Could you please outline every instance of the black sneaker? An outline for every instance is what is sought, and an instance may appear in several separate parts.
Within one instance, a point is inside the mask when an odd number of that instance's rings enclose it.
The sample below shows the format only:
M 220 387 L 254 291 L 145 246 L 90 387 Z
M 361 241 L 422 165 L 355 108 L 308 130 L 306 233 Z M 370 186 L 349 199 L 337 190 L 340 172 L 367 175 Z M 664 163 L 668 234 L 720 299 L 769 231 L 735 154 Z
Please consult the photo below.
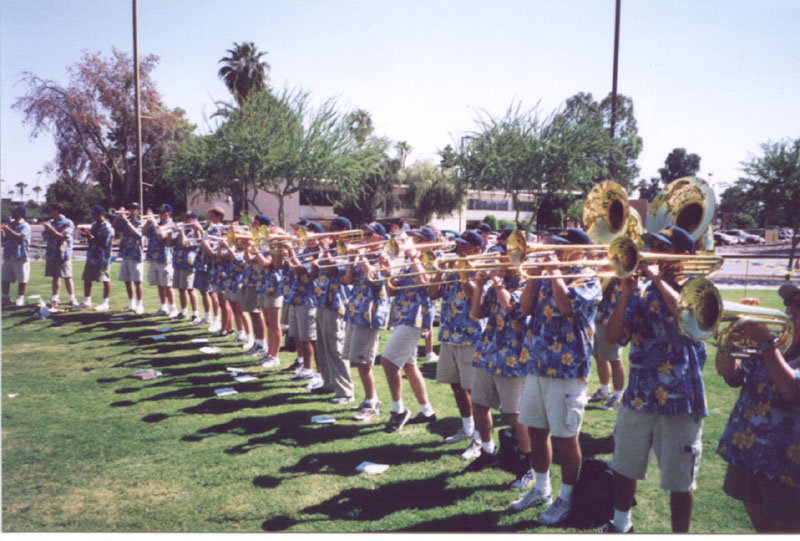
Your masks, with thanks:
M 478 472 L 492 466 L 496 465 L 498 460 L 497 453 L 488 453 L 482 447 L 480 454 L 477 459 L 476 459 L 466 466 L 463 471 L 466 473 L 469 472 Z
M 295 371 L 302 366 L 302 364 L 297 357 L 294 362 L 281 370 L 283 372 L 293 372 Z
M 329 389 L 325 387 L 319 387 L 311 389 L 311 394 L 330 394 L 334 392 L 334 390 L 333 389 Z
M 390 415 L 390 419 L 387 424 L 385 428 L 385 432 L 389 433 L 393 433 L 399 431 L 408 421 L 410 417 L 410 410 L 406 409 L 402 412 L 392 412 Z
M 421 424 L 429 424 L 434 422 L 438 419 L 435 413 L 434 413 L 426 417 L 421 411 L 417 415 L 410 419 L 407 423 L 408 425 Z
M 634 529 L 632 525 L 629 530 L 623 532 L 616 527 L 612 521 L 609 521 L 594 531 L 597 533 L 634 533 Z

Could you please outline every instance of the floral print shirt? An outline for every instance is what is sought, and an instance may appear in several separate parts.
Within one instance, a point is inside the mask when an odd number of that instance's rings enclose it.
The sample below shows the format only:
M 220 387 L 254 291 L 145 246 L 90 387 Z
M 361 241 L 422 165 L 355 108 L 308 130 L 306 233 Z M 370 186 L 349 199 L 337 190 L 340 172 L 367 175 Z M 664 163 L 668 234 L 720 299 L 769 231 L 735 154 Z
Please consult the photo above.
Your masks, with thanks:
M 374 329 L 385 329 L 387 325 L 392 301 L 386 292 L 383 271 L 374 270 L 374 280 L 371 283 L 361 267 L 357 266 L 353 270 L 353 286 L 347 304 L 345 318 L 346 323 L 364 326 Z
M 284 303 L 312 307 L 316 307 L 315 289 L 315 285 L 310 275 L 310 269 L 311 263 L 303 263 L 305 272 L 296 273 L 293 269 L 289 268 L 286 272 L 287 279 L 284 284 Z M 297 253 L 297 257 L 302 261 L 310 261 L 309 256 L 310 250 L 306 249 Z
M 521 377 L 526 375 L 526 360 L 521 355 L 525 325 L 527 317 L 522 314 L 520 306 L 520 301 L 525 284 L 520 275 L 503 278 L 505 289 L 510 293 L 513 310 L 509 313 L 505 313 L 498 300 L 495 288 L 490 286 L 483 299 L 480 316 L 486 320 L 482 338 L 475 355 L 474 367 L 488 373 L 508 377 Z M 471 320 L 477 324 L 477 320 Z
M 104 220 L 99 223 L 94 222 L 90 229 L 90 234 L 94 237 L 89 241 L 86 259 L 87 264 L 89 264 L 100 267 L 104 267 L 109 264 L 111 257 L 111 250 L 112 240 L 114 236 L 114 231 L 108 220 Z
M 433 313 L 433 303 L 428 295 L 429 287 L 415 287 L 397 290 L 393 298 L 394 314 L 393 326 L 405 325 L 424 329 L 431 328 Z M 409 265 L 392 279 L 392 285 L 397 286 L 403 286 L 416 285 L 415 277 L 408 274 L 415 272 L 413 265 Z
M 789 403 L 778 392 L 769 375 L 765 364 L 759 360 L 747 359 L 740 364 L 735 377 L 725 379 L 730 386 L 742 389 L 725 428 L 716 452 L 729 463 L 744 468 L 764 477 L 800 489 L 800 403 Z M 794 371 L 795 380 L 800 381 L 800 345 L 795 345 L 787 351 L 785 357 Z
M 602 291 L 602 298 L 597 308 L 595 319 L 596 324 L 601 325 L 608 325 L 609 320 L 620 297 L 622 292 L 622 281 L 618 278 L 612 278 L 607 284 L 603 285 L 601 281 Z
M 145 224 L 143 234 L 148 238 L 147 261 L 157 263 L 168 265 L 172 265 L 172 249 L 166 245 L 164 241 L 159 238 L 157 228 L 149 224 Z M 170 219 L 158 224 L 164 226 L 169 224 L 173 221 Z
M 629 357 L 630 361 L 629 382 L 623 396 L 623 405 L 641 412 L 665 414 L 692 414 L 696 416 L 707 416 L 702 371 L 706 361 L 706 347 L 702 341 L 695 341 L 680 333 L 677 319 L 669 310 L 658 288 L 650 280 L 644 280 L 631 297 L 624 316 L 624 335 L 620 343 L 624 345 L 630 343 Z M 683 289 L 676 281 L 670 284 L 677 291 Z
M 67 236 L 64 240 L 55 237 L 46 230 L 43 235 L 47 241 L 46 254 L 46 259 L 53 261 L 68 261 L 72 256 L 74 231 L 75 227 L 72 221 L 63 216 L 50 221 L 51 226 L 59 232 Z
M 144 261 L 144 252 L 141 234 L 144 221 L 138 218 L 130 221 L 134 229 L 140 233 L 138 235 L 133 233 L 124 221 L 118 222 L 119 228 L 116 232 L 120 240 L 118 254 L 120 259 L 140 262 Z
M 3 260 L 8 261 L 27 261 L 29 257 L 29 246 L 31 238 L 31 227 L 24 219 L 17 222 L 13 221 L 9 223 L 10 228 L 17 233 L 23 235 L 23 239 L 19 240 L 10 236 L 12 235 L 7 235 L 3 245 Z
M 439 338 L 440 342 L 458 345 L 469 345 L 477 347 L 481 344 L 486 320 L 482 319 L 476 321 L 469 316 L 471 308 L 471 298 L 466 292 L 462 284 L 459 280 L 460 276 L 457 272 L 443 274 L 441 280 L 451 282 L 440 286 L 441 298 Z

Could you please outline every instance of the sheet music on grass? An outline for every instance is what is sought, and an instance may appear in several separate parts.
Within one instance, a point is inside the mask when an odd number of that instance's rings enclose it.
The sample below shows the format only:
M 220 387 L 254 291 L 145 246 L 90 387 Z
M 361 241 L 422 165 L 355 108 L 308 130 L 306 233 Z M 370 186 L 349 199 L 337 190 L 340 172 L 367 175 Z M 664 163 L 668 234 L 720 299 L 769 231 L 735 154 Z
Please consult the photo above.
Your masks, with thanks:
M 152 369 L 144 369 L 138 370 L 131 376 L 137 378 L 141 380 L 147 380 L 154 379 L 162 375 L 162 372 Z
M 224 388 L 215 389 L 214 391 L 215 395 L 220 397 L 223 396 L 233 395 L 239 393 L 232 387 L 226 387 Z

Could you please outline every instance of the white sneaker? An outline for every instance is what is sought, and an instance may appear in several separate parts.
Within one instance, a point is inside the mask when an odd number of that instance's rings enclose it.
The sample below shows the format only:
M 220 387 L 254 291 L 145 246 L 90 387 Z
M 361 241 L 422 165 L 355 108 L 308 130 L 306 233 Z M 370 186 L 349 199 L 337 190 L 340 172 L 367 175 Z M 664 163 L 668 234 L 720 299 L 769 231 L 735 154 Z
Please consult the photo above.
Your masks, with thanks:
M 460 455 L 463 460 L 471 460 L 475 459 L 480 456 L 481 450 L 481 443 L 478 439 L 473 439 L 467 449 Z
M 70 300 L 70 304 L 74 307 L 77 307 L 81 306 L 81 305 L 78 300 L 74 297 L 73 296 Z M 53 299 L 53 300 L 58 303 L 60 303 L 60 300 L 56 298 Z
M 463 428 L 455 433 L 449 436 L 444 439 L 444 443 L 447 444 L 455 443 L 471 437 L 472 437 L 472 434 L 467 434 Z
M 24 306 L 25 302 L 25 300 L 23 296 L 21 296 L 16 299 L 15 304 L 17 306 Z
M 439 357 L 435 352 L 431 352 L 426 354 L 426 357 L 427 361 L 432 362 L 438 361 Z
M 307 386 L 311 390 L 323 387 L 324 386 L 324 382 L 320 374 L 314 374 L 311 380 Z
M 221 330 L 221 324 L 216 322 L 211 324 L 208 328 L 208 332 L 213 333 L 215 333 Z
M 244 342 L 242 346 L 241 346 L 244 351 L 249 352 L 255 345 L 255 344 L 254 340 L 249 340 L 249 339 Z
M 171 308 L 168 314 L 169 317 L 172 318 L 177 318 L 179 314 L 179 312 L 177 308 L 175 307 L 173 308 Z
M 567 518 L 571 510 L 571 504 L 562 498 L 558 497 L 548 509 L 537 519 L 540 524 L 551 526 L 563 523 Z
M 544 505 L 549 505 L 552 501 L 552 493 L 544 493 L 540 491 L 535 487 L 527 492 L 519 499 L 512 502 L 509 506 L 509 510 L 514 511 L 520 511 L 529 507 L 536 507 Z
M 104 301 L 97 305 L 93 308 L 97 311 L 108 311 L 110 308 L 109 303 Z
M 144 310 L 145 312 L 143 305 L 137 305 L 134 311 L 136 313 L 134 314 L 140 315 L 144 314 Z
M 157 312 L 152 315 L 157 316 L 165 316 L 169 314 L 170 313 L 162 308 L 160 308 Z
M 83 302 L 78 305 L 78 307 L 82 309 L 85 308 L 92 308 L 91 301 L 84 300 Z
M 136 308 L 135 304 L 131 306 L 129 306 L 123 309 L 122 312 L 135 312 Z
M 531 467 L 527 471 L 515 479 L 511 484 L 511 488 L 518 489 L 528 488 L 534 481 L 534 471 Z
M 289 381 L 298 381 L 311 380 L 314 376 L 314 372 L 310 369 L 306 369 L 301 367 L 298 371 L 298 373 L 290 378 L 289 377 Z
M 200 324 L 209 325 L 213 322 L 212 321 L 208 313 L 201 320 Z
M 267 356 L 267 357 L 263 359 L 263 363 L 261 365 L 262 367 L 267 368 L 272 368 L 276 367 L 280 365 L 280 358 L 276 357 Z

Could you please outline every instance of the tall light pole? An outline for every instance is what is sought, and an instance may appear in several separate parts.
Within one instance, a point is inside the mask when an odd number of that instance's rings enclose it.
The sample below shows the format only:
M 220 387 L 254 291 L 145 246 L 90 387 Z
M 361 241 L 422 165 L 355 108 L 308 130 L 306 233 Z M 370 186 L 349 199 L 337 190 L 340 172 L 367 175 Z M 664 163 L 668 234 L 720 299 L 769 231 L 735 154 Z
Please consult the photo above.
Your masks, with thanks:
M 614 39 L 613 67 L 612 96 L 612 103 L 610 129 L 610 136 L 613 140 L 615 136 L 616 113 L 617 97 L 618 60 L 619 42 L 620 14 L 621 0 L 616 0 L 615 28 Z
M 137 0 L 132 0 L 133 16 L 133 46 L 134 66 L 135 88 L 135 102 L 136 130 L 137 142 L 136 146 L 137 162 L 137 168 L 139 192 L 139 203 L 142 209 L 144 209 L 143 193 L 142 150 L 141 152 L 142 142 L 140 92 L 140 81 L 139 60 L 138 47 Z

